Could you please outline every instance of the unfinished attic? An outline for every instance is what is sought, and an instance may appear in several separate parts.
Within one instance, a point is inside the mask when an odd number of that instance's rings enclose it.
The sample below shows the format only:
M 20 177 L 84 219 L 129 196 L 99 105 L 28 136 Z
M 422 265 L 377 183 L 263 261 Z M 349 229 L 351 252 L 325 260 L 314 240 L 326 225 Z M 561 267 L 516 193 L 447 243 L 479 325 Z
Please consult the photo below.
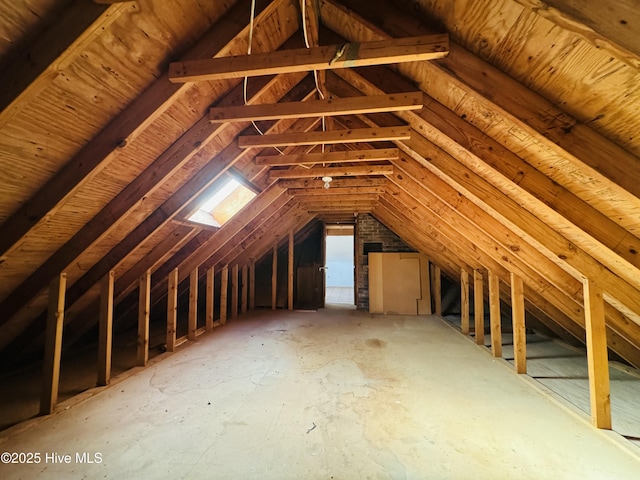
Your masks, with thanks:
M 640 474 L 640 17 L 637 1 L 545 0 L 368 0 L 8 0 L 0 3 L 0 442 L 2 479 L 67 477 L 218 478 L 637 478 Z

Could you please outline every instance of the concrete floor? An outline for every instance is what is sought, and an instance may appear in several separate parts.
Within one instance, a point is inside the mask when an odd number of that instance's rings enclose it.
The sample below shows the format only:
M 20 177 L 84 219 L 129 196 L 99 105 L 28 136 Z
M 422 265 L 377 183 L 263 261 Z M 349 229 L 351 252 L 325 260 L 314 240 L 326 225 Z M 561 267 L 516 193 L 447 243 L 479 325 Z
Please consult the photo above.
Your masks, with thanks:
M 549 399 L 437 317 L 374 316 L 346 308 L 334 307 L 316 312 L 257 312 L 235 321 L 123 381 L 74 406 L 49 417 L 0 433 L 0 451 L 41 453 L 41 464 L 0 466 L 2 479 L 63 478 L 370 479 L 640 479 L 640 460 L 612 433 L 598 431 Z M 71 456 L 71 464 L 45 462 L 53 454 Z M 88 459 L 102 459 L 99 463 L 78 463 L 75 453 L 86 453 Z

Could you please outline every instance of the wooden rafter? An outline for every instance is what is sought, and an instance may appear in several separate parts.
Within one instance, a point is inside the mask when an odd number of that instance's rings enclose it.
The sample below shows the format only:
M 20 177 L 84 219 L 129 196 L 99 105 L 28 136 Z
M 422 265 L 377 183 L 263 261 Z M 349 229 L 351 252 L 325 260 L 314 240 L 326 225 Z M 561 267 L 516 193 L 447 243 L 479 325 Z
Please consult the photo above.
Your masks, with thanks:
M 325 164 L 348 162 L 363 162 L 395 159 L 399 158 L 399 150 L 394 147 L 389 149 L 375 149 L 348 151 L 303 154 L 281 155 L 259 156 L 255 156 L 255 164 L 262 166 L 279 166 Z
M 422 108 L 423 93 L 419 92 L 412 92 L 366 97 L 340 98 L 299 102 L 295 102 L 219 107 L 210 108 L 209 116 L 211 123 L 218 123 L 236 121 L 264 120 L 357 114 L 372 113 L 388 111 L 397 111 L 416 110 Z
M 345 188 L 368 187 L 381 187 L 387 184 L 388 180 L 384 177 L 363 177 L 359 178 L 335 178 L 332 183 L 332 188 Z M 298 179 L 280 179 L 279 182 L 280 186 L 291 189 L 304 189 L 308 191 L 323 189 L 323 182 L 319 179 Z
M 393 174 L 393 167 L 390 165 L 374 165 L 370 166 L 340 167 L 318 168 L 305 169 L 271 170 L 268 175 L 272 181 L 280 179 L 324 177 L 324 176 L 337 177 L 345 176 L 374 175 L 389 175 Z
M 262 135 L 247 135 L 238 137 L 238 145 L 240 148 L 269 147 L 287 145 L 341 144 L 346 143 L 379 141 L 392 140 L 406 140 L 410 138 L 410 129 L 403 127 L 391 127 L 387 128 L 353 129 L 322 132 L 297 132 L 280 134 Z
M 312 70 L 320 70 L 439 59 L 447 55 L 449 41 L 446 33 L 422 36 L 360 43 L 351 43 L 311 48 L 284 50 L 258 54 L 176 62 L 169 64 L 169 81 L 176 83 L 257 76 L 282 73 L 305 72 Z

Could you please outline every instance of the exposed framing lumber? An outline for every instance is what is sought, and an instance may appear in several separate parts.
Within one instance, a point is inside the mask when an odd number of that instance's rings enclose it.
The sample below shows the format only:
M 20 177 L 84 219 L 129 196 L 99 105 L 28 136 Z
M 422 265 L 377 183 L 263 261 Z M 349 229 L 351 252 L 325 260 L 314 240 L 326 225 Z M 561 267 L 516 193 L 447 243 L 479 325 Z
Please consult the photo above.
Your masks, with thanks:
M 206 296 L 205 300 L 206 306 L 206 318 L 205 323 L 206 331 L 209 332 L 213 331 L 214 325 L 214 302 L 215 275 L 215 271 L 214 267 L 210 267 L 212 268 L 207 269 L 206 278 Z
M 384 148 L 380 149 L 356 150 L 333 152 L 298 154 L 256 156 L 255 161 L 256 165 L 263 166 L 282 166 L 303 165 L 326 164 L 349 162 L 361 162 L 396 159 L 399 159 L 399 149 L 395 148 Z
M 196 337 L 198 313 L 198 268 L 196 267 L 190 272 L 189 281 L 189 299 L 188 322 L 188 331 L 187 336 L 189 341 L 195 341 Z
M 422 108 L 423 92 L 402 93 L 367 97 L 339 98 L 334 98 L 323 100 L 313 100 L 301 102 L 285 102 L 270 104 L 262 104 L 220 107 L 214 107 L 209 110 L 209 119 L 212 123 L 256 121 L 261 120 L 278 120 L 290 118 L 301 118 L 373 113 L 391 111 L 416 110 Z
M 350 196 L 360 194 L 379 194 L 384 193 L 385 189 L 384 187 L 340 187 L 334 188 L 332 181 L 332 185 L 329 192 L 325 188 L 317 189 L 304 189 L 306 188 L 290 189 L 287 190 L 288 195 L 295 197 L 303 197 L 307 198 L 316 197 L 322 198 L 338 196 L 342 199 L 342 196 Z
M 442 300 L 441 277 L 441 270 L 439 266 L 431 262 L 432 284 L 434 304 L 434 314 L 440 316 L 442 315 Z
M 168 300 L 167 307 L 167 318 L 166 341 L 166 347 L 168 352 L 174 352 L 176 347 L 177 315 L 178 293 L 178 269 L 174 268 L 169 274 L 167 278 L 167 296 Z
M 110 383 L 111 375 L 112 353 L 112 340 L 114 287 L 115 280 L 114 271 L 110 271 L 103 279 L 101 283 L 99 325 L 97 383 L 98 386 L 105 386 Z
M 433 314 L 432 303 L 431 287 L 432 283 L 430 277 L 430 263 L 427 257 L 420 257 L 420 274 L 421 290 L 424 296 L 417 301 L 418 311 L 418 315 L 429 315 Z M 353 293 L 357 296 L 357 292 Z
M 151 284 L 151 272 L 148 271 L 140 277 L 139 285 L 138 322 L 137 349 L 137 366 L 146 366 L 149 358 L 149 331 Z
M 248 286 L 249 282 L 248 273 L 248 264 L 243 264 L 241 276 L 242 280 L 241 287 L 242 285 L 241 306 L 241 313 L 244 314 L 247 312 L 248 298 Z
M 278 242 L 277 238 L 273 245 L 272 254 L 272 265 L 271 288 L 271 309 L 275 310 L 277 306 L 277 280 L 278 258 Z
M 241 148 L 262 148 L 288 145 L 289 146 L 326 144 L 339 144 L 361 142 L 404 140 L 409 139 L 411 135 L 410 128 L 404 127 L 385 127 L 381 128 L 349 129 L 342 130 L 307 132 L 296 132 L 276 134 L 256 135 L 245 135 L 238 137 L 238 146 Z
M 303 168 L 282 170 L 270 170 L 269 177 L 272 182 L 280 179 L 303 178 L 313 178 L 317 177 L 321 178 L 325 176 L 335 177 L 348 176 L 360 176 L 393 175 L 393 166 L 389 165 L 372 165 L 368 166 L 334 167 L 320 168 L 316 167 L 308 169 Z
M 231 299 L 231 318 L 235 320 L 238 316 L 239 285 L 239 267 L 237 263 L 232 266 L 231 272 L 231 290 L 232 294 Z
M 249 273 L 249 309 L 254 311 L 255 307 L 255 262 L 253 258 L 250 258 Z
M 510 274 L 511 286 L 511 303 L 513 331 L 513 339 L 514 361 L 517 374 L 526 374 L 527 370 L 526 359 L 526 337 L 525 314 L 524 288 L 522 279 L 512 271 Z
M 461 332 L 466 335 L 469 335 L 470 327 L 469 322 L 470 318 L 469 283 L 469 276 L 468 271 L 462 266 L 460 276 L 461 300 Z
M 382 187 L 388 183 L 387 179 L 383 177 L 363 177 L 359 178 L 335 178 L 331 184 L 331 188 L 335 189 L 365 187 Z M 279 179 L 278 185 L 289 190 L 294 189 L 304 189 L 311 193 L 313 193 L 324 190 L 322 179 Z
M 611 414 L 609 373 L 603 292 L 600 286 L 587 277 L 584 281 L 585 321 L 589 382 L 590 400 L 592 422 L 597 428 L 606 429 L 611 429 L 612 425 Z
M 171 63 L 169 67 L 169 80 L 174 83 L 215 80 L 230 78 L 238 78 L 316 70 L 320 70 L 438 59 L 447 55 L 449 46 L 448 34 L 435 34 L 423 36 L 378 41 L 286 50 L 248 55 L 176 62 Z
M 49 305 L 47 315 L 47 322 L 43 368 L 42 386 L 40 404 L 40 415 L 47 415 L 52 413 L 57 403 L 60 373 L 60 368 L 65 305 L 65 295 L 67 278 L 66 273 L 60 273 L 51 283 L 49 290 Z
M 288 283 L 287 281 L 288 287 L 287 305 L 289 311 L 293 311 L 294 289 L 294 232 L 289 230 L 288 241 L 288 277 L 287 275 Z
M 483 282 L 483 273 L 479 270 L 474 270 L 474 311 L 475 333 L 476 344 L 484 346 L 484 305 Z
M 491 349 L 493 357 L 502 357 L 502 340 L 501 325 L 500 302 L 500 279 L 496 272 L 490 269 L 488 272 L 489 288 L 489 299 L 491 335 Z
M 228 290 L 229 270 L 228 265 L 224 265 L 221 270 L 220 305 L 220 324 L 225 325 L 227 321 L 228 311 Z

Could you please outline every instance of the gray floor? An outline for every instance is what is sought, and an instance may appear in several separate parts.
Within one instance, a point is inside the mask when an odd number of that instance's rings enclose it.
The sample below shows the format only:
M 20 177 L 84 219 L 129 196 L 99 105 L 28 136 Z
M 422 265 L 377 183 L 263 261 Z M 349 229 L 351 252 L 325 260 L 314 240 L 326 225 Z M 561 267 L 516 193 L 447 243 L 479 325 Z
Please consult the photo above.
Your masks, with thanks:
M 303 479 L 635 479 L 640 478 L 640 459 L 613 434 L 598 431 L 523 381 L 503 362 L 496 360 L 437 317 L 371 316 L 344 306 L 314 312 L 259 311 L 220 329 L 83 402 L 47 418 L 0 433 L 0 451 L 41 453 L 41 464 L 0 465 L 1 478 L 128 478 Z M 45 462 L 45 454 L 71 457 L 71 464 Z M 76 453 L 84 454 L 100 463 L 77 463 Z
M 333 287 L 327 286 L 325 290 L 325 304 L 335 304 L 354 305 L 355 300 L 354 297 L 354 291 L 353 287 Z

